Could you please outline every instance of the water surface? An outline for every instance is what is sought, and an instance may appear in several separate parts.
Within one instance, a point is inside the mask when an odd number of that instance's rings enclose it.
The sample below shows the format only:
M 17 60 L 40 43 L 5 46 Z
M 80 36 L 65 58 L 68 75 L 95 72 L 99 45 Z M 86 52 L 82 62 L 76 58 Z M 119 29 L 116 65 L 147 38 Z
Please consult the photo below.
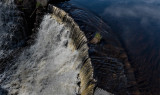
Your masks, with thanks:
M 159 82 L 160 76 L 159 74 L 160 70 L 160 39 L 160 5 L 160 1 L 158 0 L 71 0 L 70 3 L 74 4 L 74 5 L 82 7 L 90 11 L 91 11 L 103 19 L 106 23 L 110 25 L 114 33 L 115 32 L 116 33 L 120 40 L 123 46 L 126 50 L 129 56 L 131 64 L 134 69 L 136 78 L 138 85 L 139 88 L 141 92 L 145 93 L 145 95 L 151 94 L 158 95 L 160 87 L 160 80 Z

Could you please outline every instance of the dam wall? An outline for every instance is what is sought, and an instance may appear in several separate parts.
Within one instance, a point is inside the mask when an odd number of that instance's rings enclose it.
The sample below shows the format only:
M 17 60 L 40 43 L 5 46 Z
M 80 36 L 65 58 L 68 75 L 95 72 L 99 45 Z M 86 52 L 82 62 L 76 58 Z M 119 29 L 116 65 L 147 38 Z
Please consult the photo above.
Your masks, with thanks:
M 87 43 L 87 38 L 86 38 L 84 33 L 81 31 L 79 27 L 69 15 L 64 11 L 54 6 L 50 5 L 49 4 L 48 10 L 52 13 L 52 17 L 57 19 L 56 20 L 60 23 L 62 23 L 66 25 L 66 27 L 67 27 L 71 30 L 70 37 L 71 38 L 73 42 L 73 47 L 74 45 L 73 49 L 77 50 L 79 53 L 79 54 L 78 58 L 83 60 L 82 61 L 82 62 L 80 66 L 79 65 L 80 70 L 79 77 L 78 77 L 80 80 L 80 94 L 83 95 L 93 95 L 95 85 L 95 81 L 93 77 L 93 68 L 91 63 L 91 59 L 89 58 L 88 51 L 89 49 Z

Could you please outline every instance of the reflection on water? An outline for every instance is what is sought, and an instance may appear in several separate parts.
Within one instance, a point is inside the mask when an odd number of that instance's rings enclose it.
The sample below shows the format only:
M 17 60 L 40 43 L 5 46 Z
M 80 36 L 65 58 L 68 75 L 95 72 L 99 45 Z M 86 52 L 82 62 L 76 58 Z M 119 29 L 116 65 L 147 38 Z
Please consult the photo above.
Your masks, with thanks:
M 160 74 L 159 76 L 160 68 L 160 38 L 159 39 L 160 33 L 160 2 L 159 0 L 118 0 L 72 0 L 71 3 L 85 8 L 93 12 L 97 15 L 101 16 L 111 27 L 114 32 L 118 35 L 130 58 L 131 63 L 134 68 L 137 81 L 140 91 L 147 95 L 151 93 L 154 95 L 158 95 L 159 94 L 160 84 Z

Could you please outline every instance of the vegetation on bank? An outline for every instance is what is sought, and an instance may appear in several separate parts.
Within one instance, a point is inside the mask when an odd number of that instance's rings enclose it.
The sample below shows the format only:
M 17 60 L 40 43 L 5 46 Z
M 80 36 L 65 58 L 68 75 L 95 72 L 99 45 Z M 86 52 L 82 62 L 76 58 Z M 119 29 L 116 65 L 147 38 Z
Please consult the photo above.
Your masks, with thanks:
M 98 31 L 94 36 L 92 40 L 91 39 L 90 43 L 95 44 L 99 43 L 101 41 L 102 37 L 100 33 Z

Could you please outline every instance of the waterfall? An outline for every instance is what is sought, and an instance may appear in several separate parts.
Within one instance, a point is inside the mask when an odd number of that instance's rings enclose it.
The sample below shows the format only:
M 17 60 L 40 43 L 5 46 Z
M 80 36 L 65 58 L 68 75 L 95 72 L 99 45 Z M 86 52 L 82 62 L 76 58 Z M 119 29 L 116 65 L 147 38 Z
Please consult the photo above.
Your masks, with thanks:
M 76 78 L 79 72 L 78 66 L 81 60 L 77 59 L 78 55 L 78 52 L 72 48 L 72 40 L 69 38 L 70 30 L 65 27 L 64 26 L 64 25 L 59 23 L 50 16 L 52 15 L 46 15 L 43 20 L 40 26 L 39 31 L 36 42 L 34 45 L 24 51 L 23 52 L 18 59 L 15 60 L 16 64 L 9 70 L 5 73 L 5 78 L 2 87 L 9 90 L 9 94 L 27 95 L 74 95 L 79 92 L 78 91 L 78 87 L 77 83 L 80 81 Z
M 115 95 L 113 94 L 112 94 L 100 88 L 96 88 L 95 91 L 94 95 Z
M 26 35 L 24 29 L 24 22 L 22 17 L 20 16 L 24 13 L 22 13 L 15 8 L 17 7 L 13 4 L 13 0 L 7 0 L 4 2 L 0 2 L 0 59 L 3 58 L 4 58 L 11 54 L 13 51 L 14 50 L 19 47 L 23 45 L 24 43 L 24 42 Z
M 0 71 L 0 94 L 7 90 L 8 95 L 74 95 L 78 94 L 85 95 L 92 95 L 95 86 L 95 82 L 96 82 L 93 78 L 93 68 L 90 59 L 88 55 L 88 51 L 87 40 L 84 34 L 79 28 L 79 27 L 69 15 L 62 10 L 61 10 L 53 6 L 53 14 L 46 14 L 43 19 L 41 23 L 33 45 L 27 47 L 23 47 L 23 51 L 20 51 L 18 55 L 16 51 L 22 47 L 25 42 L 26 36 L 24 26 L 24 21 L 22 17 L 23 13 L 22 13 L 17 9 L 12 0 L 7 0 L 4 2 L 0 2 L 0 28 L 1 32 L 0 41 L 0 67 L 1 65 Z M 11 55 L 15 57 L 8 61 L 6 57 L 11 57 Z M 1 72 L 2 65 L 3 66 L 4 72 Z M 1 59 L 7 60 L 7 64 L 5 60 L 1 62 Z M 14 55 L 11 54 L 14 52 Z M 5 90 L 2 92 L 1 91 L 1 90 Z

